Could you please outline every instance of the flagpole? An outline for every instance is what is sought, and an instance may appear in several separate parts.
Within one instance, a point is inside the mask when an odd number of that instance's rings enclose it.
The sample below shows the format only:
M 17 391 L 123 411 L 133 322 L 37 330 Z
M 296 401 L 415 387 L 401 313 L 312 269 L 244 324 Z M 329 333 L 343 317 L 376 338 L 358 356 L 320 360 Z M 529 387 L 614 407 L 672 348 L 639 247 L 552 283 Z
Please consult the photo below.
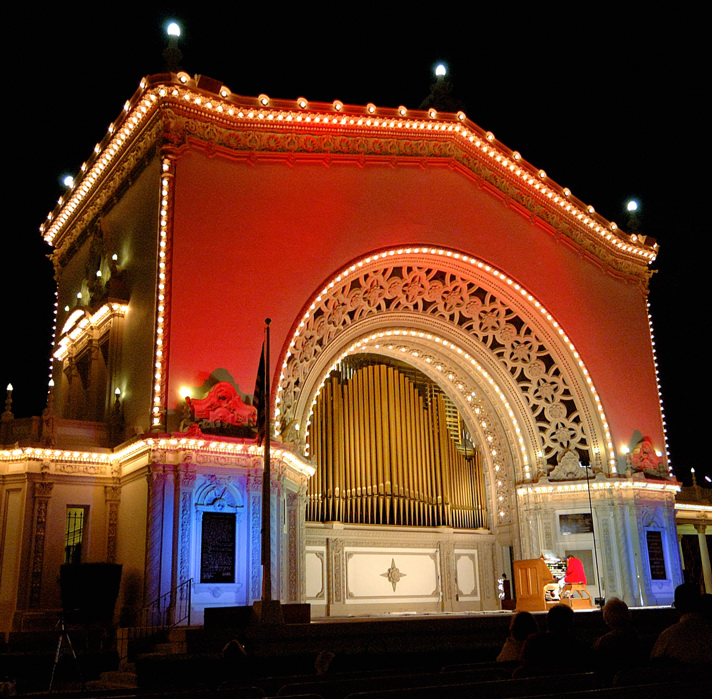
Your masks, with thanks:
M 270 457 L 271 417 L 270 355 L 270 330 L 271 318 L 266 318 L 265 323 L 265 365 L 264 388 L 264 445 L 263 449 L 264 456 L 262 502 L 262 551 L 261 555 L 263 568 L 263 581 L 262 600 L 269 603 L 272 599 L 271 546 L 271 462 Z

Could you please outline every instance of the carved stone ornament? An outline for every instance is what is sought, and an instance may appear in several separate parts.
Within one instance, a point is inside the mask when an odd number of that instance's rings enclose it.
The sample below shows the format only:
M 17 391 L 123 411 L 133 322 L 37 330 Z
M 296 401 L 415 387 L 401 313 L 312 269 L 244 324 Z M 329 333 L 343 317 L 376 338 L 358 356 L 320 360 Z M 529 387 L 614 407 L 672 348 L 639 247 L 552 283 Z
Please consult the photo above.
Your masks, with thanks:
M 191 412 L 191 417 L 203 431 L 217 425 L 245 426 L 255 427 L 257 418 L 257 411 L 255 407 L 245 404 L 234 386 L 227 382 L 219 382 L 213 387 L 204 399 L 193 399 L 186 396 L 186 402 Z
M 390 568 L 384 573 L 380 575 L 383 577 L 386 577 L 391 584 L 395 593 L 397 584 L 406 574 L 400 571 L 397 567 L 393 558 Z
M 629 462 L 633 471 L 657 478 L 669 478 L 669 474 L 666 472 L 663 457 L 658 455 L 654 448 L 650 437 L 644 437 L 631 451 L 628 456 Z
M 586 474 L 582 470 L 578 455 L 573 450 L 566 450 L 560 459 L 556 467 L 550 472 L 548 476 L 550 480 L 574 480 L 579 479 Z

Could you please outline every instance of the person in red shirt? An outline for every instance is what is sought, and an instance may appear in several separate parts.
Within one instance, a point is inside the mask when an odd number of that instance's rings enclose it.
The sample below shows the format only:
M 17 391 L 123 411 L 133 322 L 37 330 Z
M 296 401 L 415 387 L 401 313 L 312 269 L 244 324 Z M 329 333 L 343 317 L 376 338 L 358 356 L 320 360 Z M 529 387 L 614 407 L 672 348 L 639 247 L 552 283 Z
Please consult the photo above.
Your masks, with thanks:
M 586 584 L 587 582 L 582 561 L 569 553 L 567 556 L 567 566 L 565 575 L 559 579 L 558 586 L 559 598 L 565 584 L 570 583 L 575 583 Z
M 586 584 L 587 582 L 582 561 L 570 554 L 567 557 L 567 567 L 564 579 L 564 583 L 573 583 Z

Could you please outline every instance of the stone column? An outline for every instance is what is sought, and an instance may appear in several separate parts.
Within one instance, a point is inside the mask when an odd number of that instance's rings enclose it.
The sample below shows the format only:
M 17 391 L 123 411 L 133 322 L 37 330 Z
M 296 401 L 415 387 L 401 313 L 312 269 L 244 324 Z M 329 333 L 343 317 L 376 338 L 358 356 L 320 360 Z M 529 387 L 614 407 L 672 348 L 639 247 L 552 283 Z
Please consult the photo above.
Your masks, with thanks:
M 106 563 L 116 563 L 116 557 L 118 530 L 118 514 L 121 497 L 121 488 L 119 485 L 104 486 L 106 509 Z
M 187 612 L 187 591 L 182 588 L 179 594 L 177 591 L 178 587 L 189 580 L 189 566 L 192 494 L 196 479 L 196 470 L 191 466 L 192 456 L 191 452 L 186 452 L 180 465 L 175 468 L 174 475 L 173 538 L 173 551 L 171 569 L 171 595 L 169 609 L 169 622 L 172 624 L 183 620 Z
M 247 572 L 248 578 L 248 585 L 247 604 L 251 604 L 255 601 L 261 599 L 262 593 L 261 539 L 262 485 L 263 481 L 261 468 L 252 471 L 248 476 L 246 489 L 247 493 L 248 521 L 248 535 L 249 556 Z
M 705 533 L 707 525 L 704 523 L 695 523 L 694 526 L 697 532 L 704 579 L 705 592 L 712 594 L 712 567 L 710 561 L 710 556 Z
M 146 474 L 148 483 L 148 507 L 146 541 L 146 551 L 144 585 L 144 604 L 148 604 L 158 598 L 161 593 L 161 579 L 163 548 L 164 490 L 167 478 L 164 466 L 159 463 L 150 463 Z
M 33 536 L 30 578 L 29 603 L 30 608 L 40 608 L 41 598 L 45 542 L 47 522 L 47 513 L 54 483 L 46 481 L 39 481 L 34 484 L 34 493 Z

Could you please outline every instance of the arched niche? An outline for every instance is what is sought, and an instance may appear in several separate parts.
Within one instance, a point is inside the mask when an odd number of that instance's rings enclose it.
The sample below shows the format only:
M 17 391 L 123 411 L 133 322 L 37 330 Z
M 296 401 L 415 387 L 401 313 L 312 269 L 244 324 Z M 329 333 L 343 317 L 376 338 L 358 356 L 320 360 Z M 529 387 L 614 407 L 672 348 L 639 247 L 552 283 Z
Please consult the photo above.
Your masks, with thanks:
M 489 508 L 498 524 L 512 522 L 514 485 L 548 475 L 567 448 L 575 451 L 601 473 L 615 473 L 615 458 L 602 405 L 586 367 L 563 329 L 540 302 L 519 283 L 483 261 L 456 251 L 425 246 L 384 249 L 360 258 L 334 274 L 312 298 L 295 324 L 280 357 L 281 367 L 275 399 L 275 432 L 304 451 L 313 402 L 330 371 L 346 356 L 359 351 L 393 356 L 413 365 L 440 385 L 457 407 L 471 432 L 486 447 L 483 463 L 489 480 Z

